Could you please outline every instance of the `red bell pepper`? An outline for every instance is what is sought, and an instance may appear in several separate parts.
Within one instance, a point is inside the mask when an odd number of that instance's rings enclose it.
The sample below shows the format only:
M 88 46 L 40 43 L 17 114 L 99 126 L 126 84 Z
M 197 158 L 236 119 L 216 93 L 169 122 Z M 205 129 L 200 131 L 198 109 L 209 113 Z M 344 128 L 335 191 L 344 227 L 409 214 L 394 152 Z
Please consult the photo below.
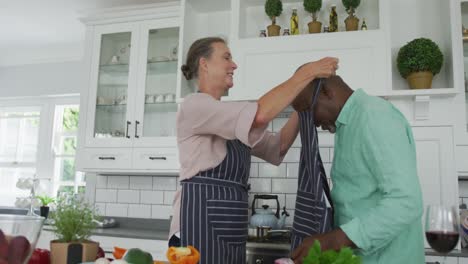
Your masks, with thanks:
M 44 249 L 36 248 L 33 252 L 28 264 L 50 264 L 50 251 L 46 249 Z

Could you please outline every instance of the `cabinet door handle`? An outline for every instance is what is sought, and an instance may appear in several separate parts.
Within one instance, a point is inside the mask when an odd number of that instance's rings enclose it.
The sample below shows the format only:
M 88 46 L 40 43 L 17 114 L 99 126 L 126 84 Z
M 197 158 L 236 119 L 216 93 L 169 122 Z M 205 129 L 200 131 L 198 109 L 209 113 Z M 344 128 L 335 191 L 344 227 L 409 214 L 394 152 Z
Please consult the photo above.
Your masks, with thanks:
M 156 157 L 150 156 L 149 159 L 152 160 L 167 160 L 167 158 L 165 157 Z
M 129 133 L 129 127 L 131 124 L 131 122 L 129 121 L 127 121 L 126 126 L 126 134 L 125 132 L 126 138 L 130 138 Z
M 138 126 L 140 123 L 137 119 L 135 122 L 135 138 L 139 138 L 138 133 L 138 129 L 137 131 L 138 127 Z
M 99 157 L 100 160 L 115 160 L 115 157 Z

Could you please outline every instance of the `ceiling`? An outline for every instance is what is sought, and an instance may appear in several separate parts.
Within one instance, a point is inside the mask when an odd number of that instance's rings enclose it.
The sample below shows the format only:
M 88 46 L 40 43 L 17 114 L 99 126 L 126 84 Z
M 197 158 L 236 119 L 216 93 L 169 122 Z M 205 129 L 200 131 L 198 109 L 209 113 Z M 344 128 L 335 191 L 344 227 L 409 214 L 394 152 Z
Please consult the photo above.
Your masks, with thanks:
M 49 47 L 53 48 L 66 45 L 74 47 L 81 47 L 84 40 L 85 28 L 79 19 L 87 11 L 98 9 L 162 2 L 166 2 L 169 0 L 39 0 L 0 0 L 0 52 L 0 65 L 2 58 L 1 54 L 8 54 L 7 58 L 12 59 L 11 54 L 21 54 L 29 50 L 43 50 Z

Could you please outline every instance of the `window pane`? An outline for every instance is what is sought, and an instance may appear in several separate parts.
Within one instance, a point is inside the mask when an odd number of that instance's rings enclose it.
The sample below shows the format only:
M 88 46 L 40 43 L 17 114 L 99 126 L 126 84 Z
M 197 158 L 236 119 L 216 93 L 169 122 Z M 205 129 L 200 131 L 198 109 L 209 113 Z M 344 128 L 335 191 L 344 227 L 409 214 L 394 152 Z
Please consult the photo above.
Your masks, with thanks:
M 0 206 L 15 206 L 15 202 L 17 197 L 25 198 L 29 196 L 30 192 L 29 190 L 22 190 L 16 187 L 16 184 L 19 178 L 33 178 L 35 173 L 35 168 L 0 168 Z
M 13 108 L 4 108 L 0 110 L 0 162 L 35 162 L 36 158 L 37 147 L 39 126 L 39 111 L 27 111 L 23 112 L 16 110 Z
M 75 155 L 76 149 L 76 137 L 62 137 L 62 149 L 60 154 L 65 155 Z
M 61 170 L 60 171 L 60 181 L 74 181 L 75 179 L 75 159 L 73 158 L 59 158 L 60 162 L 60 166 Z
M 78 127 L 78 123 L 79 113 L 78 107 L 68 107 L 64 109 L 63 118 L 63 131 L 68 131 L 66 132 L 73 131 L 77 131 Z
M 74 194 L 74 186 L 60 186 L 57 193 L 57 196 L 60 196 L 64 194 L 64 193 L 69 194 Z

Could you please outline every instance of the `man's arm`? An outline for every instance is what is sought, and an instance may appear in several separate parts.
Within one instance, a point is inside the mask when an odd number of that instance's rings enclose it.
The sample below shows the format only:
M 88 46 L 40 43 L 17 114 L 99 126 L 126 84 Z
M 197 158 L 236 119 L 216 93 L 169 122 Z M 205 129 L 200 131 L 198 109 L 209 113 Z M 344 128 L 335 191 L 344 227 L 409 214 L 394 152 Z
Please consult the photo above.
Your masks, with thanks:
M 287 152 L 293 143 L 297 136 L 299 131 L 299 121 L 298 114 L 295 110 L 291 115 L 287 122 L 283 127 L 280 132 L 281 134 L 280 139 L 281 143 L 280 148 L 280 156 L 284 156 Z

